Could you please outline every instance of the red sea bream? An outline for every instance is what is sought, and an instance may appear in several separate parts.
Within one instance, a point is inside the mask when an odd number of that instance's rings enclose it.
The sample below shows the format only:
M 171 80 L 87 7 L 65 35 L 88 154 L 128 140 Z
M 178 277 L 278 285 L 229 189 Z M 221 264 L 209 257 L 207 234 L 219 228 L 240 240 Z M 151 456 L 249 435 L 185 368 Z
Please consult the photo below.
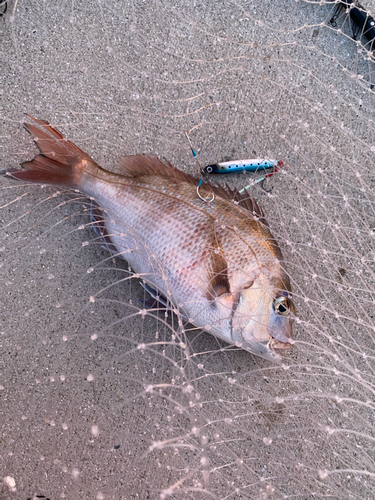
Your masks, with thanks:
M 290 348 L 292 335 L 292 324 L 295 312 L 292 300 L 290 283 L 279 247 L 272 235 L 263 214 L 253 199 L 236 191 L 203 184 L 200 194 L 209 198 L 212 191 L 215 196 L 212 202 L 205 201 L 197 195 L 197 180 L 153 156 L 138 155 L 121 158 L 121 174 L 113 173 L 102 168 L 89 156 L 68 140 L 47 122 L 29 117 L 41 127 L 26 123 L 27 130 L 32 133 L 41 154 L 22 164 L 22 170 L 12 169 L 6 173 L 14 178 L 27 181 L 64 186 L 77 189 L 98 203 L 93 215 L 98 229 L 108 245 L 127 261 L 135 272 L 160 294 L 164 296 L 194 325 L 229 343 L 234 344 L 272 361 L 279 361 L 281 357 L 277 350 Z

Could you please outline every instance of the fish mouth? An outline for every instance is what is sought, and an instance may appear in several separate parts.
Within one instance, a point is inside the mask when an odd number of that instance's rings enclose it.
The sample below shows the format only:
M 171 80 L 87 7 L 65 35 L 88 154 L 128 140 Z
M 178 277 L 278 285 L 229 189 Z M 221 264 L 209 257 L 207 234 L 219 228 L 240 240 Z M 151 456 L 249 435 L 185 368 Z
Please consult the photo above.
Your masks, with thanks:
M 284 342 L 276 339 L 274 337 L 270 336 L 269 346 L 271 350 L 277 349 L 288 350 L 292 348 L 292 344 L 288 342 Z

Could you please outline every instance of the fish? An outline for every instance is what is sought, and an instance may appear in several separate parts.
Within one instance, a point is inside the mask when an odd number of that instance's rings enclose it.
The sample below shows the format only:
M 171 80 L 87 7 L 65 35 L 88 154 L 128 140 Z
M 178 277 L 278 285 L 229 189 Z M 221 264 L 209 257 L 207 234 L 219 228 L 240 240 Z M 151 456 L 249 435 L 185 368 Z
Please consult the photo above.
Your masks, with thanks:
M 155 156 L 146 154 L 120 157 L 119 174 L 101 167 L 86 153 L 65 137 L 49 122 L 26 115 L 34 122 L 24 124 L 41 152 L 31 160 L 21 163 L 21 168 L 9 168 L 5 174 L 16 180 L 67 187 L 81 192 L 94 202 L 91 215 L 95 229 L 112 253 L 126 260 L 134 272 L 153 290 L 193 325 L 220 339 L 273 362 L 280 363 L 282 358 L 279 350 L 289 350 L 294 342 L 292 333 L 295 311 L 290 282 L 281 251 L 259 206 L 248 194 L 231 188 L 205 183 L 200 187 L 200 196 L 196 195 L 198 180 Z

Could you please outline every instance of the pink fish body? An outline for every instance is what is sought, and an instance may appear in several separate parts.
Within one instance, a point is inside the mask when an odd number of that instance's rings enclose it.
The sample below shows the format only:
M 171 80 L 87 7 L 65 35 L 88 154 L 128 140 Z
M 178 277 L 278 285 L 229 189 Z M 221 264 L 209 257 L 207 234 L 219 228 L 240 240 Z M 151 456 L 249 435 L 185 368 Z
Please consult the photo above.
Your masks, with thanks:
M 8 174 L 17 179 L 72 187 L 93 198 L 101 208 L 95 209 L 98 228 L 108 244 L 117 251 L 119 257 L 126 259 L 134 271 L 184 314 L 191 323 L 226 341 L 273 361 L 280 361 L 281 357 L 276 350 L 290 348 L 295 310 L 292 300 L 290 282 L 285 270 L 281 252 L 270 232 L 268 225 L 255 201 L 219 187 L 203 187 L 202 194 L 208 189 L 215 191 L 215 200 L 209 204 L 198 197 L 196 192 L 197 180 L 152 156 L 140 155 L 121 158 L 121 175 L 103 169 L 90 157 L 44 121 L 31 118 L 43 128 L 28 124 L 26 128 L 32 133 L 41 153 L 31 161 L 22 164 L 23 170 L 9 169 Z

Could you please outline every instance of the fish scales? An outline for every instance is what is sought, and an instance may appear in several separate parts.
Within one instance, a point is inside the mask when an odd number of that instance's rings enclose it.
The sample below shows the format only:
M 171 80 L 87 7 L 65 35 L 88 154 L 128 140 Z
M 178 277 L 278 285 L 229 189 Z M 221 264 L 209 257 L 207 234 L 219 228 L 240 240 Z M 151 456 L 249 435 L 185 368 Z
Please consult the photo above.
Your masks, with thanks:
M 220 338 L 273 361 L 280 361 L 279 348 L 290 348 L 292 334 L 292 324 L 295 312 L 292 300 L 290 282 L 285 270 L 281 252 L 255 202 L 251 200 L 248 211 L 245 200 L 239 199 L 238 192 L 229 193 L 214 187 L 202 186 L 201 193 L 208 196 L 210 190 L 217 190 L 214 201 L 206 203 L 197 196 L 195 180 L 153 156 L 139 155 L 121 158 L 120 174 L 110 172 L 100 167 L 87 155 L 46 122 L 31 118 L 43 128 L 27 124 L 26 128 L 32 133 L 42 154 L 22 164 L 23 170 L 10 169 L 9 173 L 13 178 L 74 187 L 95 200 L 102 210 L 100 220 L 103 236 L 131 266 L 134 271 L 182 312 L 195 326 L 200 327 Z
M 262 267 L 280 265 L 278 259 L 273 257 L 270 251 L 271 244 L 269 231 L 234 205 L 218 198 L 209 206 L 197 198 L 195 187 L 187 183 L 176 183 L 171 179 L 152 176 L 143 176 L 136 179 L 121 179 L 120 185 L 118 175 L 105 173 L 102 179 L 91 182 L 91 175 L 86 182 L 84 175 L 81 182 L 82 190 L 94 198 L 116 216 L 107 218 L 106 228 L 112 242 L 119 252 L 126 251 L 125 257 L 136 272 L 141 274 L 163 293 L 167 290 L 166 283 L 175 291 L 173 299 L 176 303 L 193 302 L 195 307 L 189 307 L 189 318 L 195 318 L 202 306 L 207 300 L 207 291 L 210 286 L 210 260 L 212 252 L 221 251 L 228 265 L 227 270 L 231 290 L 239 290 L 248 284 L 252 276 Z M 136 231 L 142 234 L 142 239 L 137 242 L 133 236 Z M 210 315 L 206 314 L 206 326 L 211 319 Z M 199 301 L 195 294 L 200 291 Z M 110 223 L 113 219 L 118 223 Z M 129 254 L 128 249 L 134 250 Z

